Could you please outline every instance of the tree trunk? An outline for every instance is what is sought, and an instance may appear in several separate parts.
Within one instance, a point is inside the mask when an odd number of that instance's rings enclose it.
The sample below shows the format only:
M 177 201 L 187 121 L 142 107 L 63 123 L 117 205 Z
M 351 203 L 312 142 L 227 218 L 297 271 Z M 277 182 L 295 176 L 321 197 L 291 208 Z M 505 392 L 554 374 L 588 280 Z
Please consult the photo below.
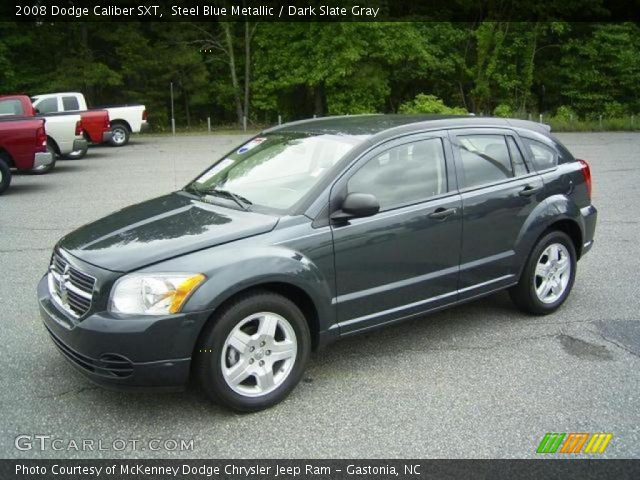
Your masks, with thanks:
M 249 113 L 250 87 L 251 65 L 251 36 L 249 26 L 249 22 L 245 21 L 245 64 L 244 87 L 244 114 L 248 119 Z
M 229 65 L 234 96 L 236 107 L 236 112 L 238 124 L 242 125 L 244 115 L 242 101 L 240 95 L 240 88 L 236 70 L 235 55 L 233 45 L 233 40 L 229 23 L 225 22 L 221 22 L 220 25 L 224 32 Z
M 319 117 L 324 115 L 324 84 L 320 83 L 314 87 L 314 114 Z

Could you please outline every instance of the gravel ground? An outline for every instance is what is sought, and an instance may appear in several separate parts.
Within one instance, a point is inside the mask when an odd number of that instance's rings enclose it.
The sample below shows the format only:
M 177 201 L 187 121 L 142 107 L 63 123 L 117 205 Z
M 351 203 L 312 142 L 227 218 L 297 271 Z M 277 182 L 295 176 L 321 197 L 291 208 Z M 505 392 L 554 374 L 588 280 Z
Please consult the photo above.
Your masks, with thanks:
M 559 134 L 574 155 L 590 160 L 594 181 L 594 203 L 600 211 L 595 246 L 581 262 L 573 293 L 563 308 L 549 317 L 528 317 L 515 310 L 503 292 L 477 302 L 336 343 L 313 357 L 305 379 L 285 402 L 267 411 L 246 415 L 233 414 L 209 402 L 196 389 L 174 394 L 118 393 L 95 387 L 69 366 L 53 345 L 40 322 L 35 295 L 36 283 L 45 271 L 53 245 L 65 232 L 125 206 L 178 188 L 246 137 L 229 135 L 136 138 L 125 148 L 94 147 L 83 161 L 60 161 L 52 173 L 45 176 L 16 176 L 9 192 L 0 199 L 0 296 L 3 349 L 0 383 L 0 456 L 7 458 L 175 457 L 179 458 L 306 457 L 534 457 L 537 445 L 545 432 L 612 432 L 614 436 L 604 457 L 640 457 L 640 281 L 639 163 L 640 135 L 628 133 Z M 13 439 L 19 434 L 42 434 L 68 440 L 101 439 L 107 449 L 118 439 L 140 439 L 140 449 L 90 451 L 16 450 Z M 149 450 L 148 439 L 193 440 L 193 448 L 183 451 Z

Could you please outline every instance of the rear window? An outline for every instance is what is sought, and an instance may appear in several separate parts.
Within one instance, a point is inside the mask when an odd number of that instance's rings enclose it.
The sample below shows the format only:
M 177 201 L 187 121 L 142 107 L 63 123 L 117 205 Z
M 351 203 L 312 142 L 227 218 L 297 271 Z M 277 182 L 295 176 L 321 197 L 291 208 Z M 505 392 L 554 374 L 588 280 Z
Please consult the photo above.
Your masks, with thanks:
M 67 97 L 62 97 L 63 109 L 65 111 L 70 111 L 79 110 L 79 104 L 77 98 L 72 96 L 65 96 Z
M 21 115 L 24 113 L 22 109 L 22 103 L 18 100 L 10 99 L 12 100 L 4 100 L 0 101 L 0 115 Z
M 38 103 L 36 107 L 39 113 L 43 114 L 52 113 L 58 112 L 57 98 L 54 97 L 45 99 Z
M 527 138 L 523 138 L 523 142 L 528 146 L 531 151 L 533 164 L 538 171 L 555 167 L 558 163 L 558 152 L 553 148 L 539 141 Z

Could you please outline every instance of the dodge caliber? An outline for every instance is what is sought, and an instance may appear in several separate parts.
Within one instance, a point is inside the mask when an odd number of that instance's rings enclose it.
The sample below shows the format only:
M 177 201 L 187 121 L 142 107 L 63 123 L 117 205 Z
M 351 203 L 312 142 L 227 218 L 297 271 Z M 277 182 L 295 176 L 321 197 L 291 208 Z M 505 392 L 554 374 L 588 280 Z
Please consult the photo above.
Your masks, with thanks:
M 211 399 L 238 411 L 255 411 L 279 403 L 300 381 L 311 352 L 339 338 L 380 327 L 507 289 L 516 306 L 528 314 L 545 315 L 564 304 L 576 279 L 577 261 L 592 248 L 597 212 L 591 202 L 591 174 L 587 162 L 576 159 L 543 125 L 524 121 L 492 118 L 367 115 L 299 121 L 267 130 L 222 157 L 181 190 L 125 208 L 62 237 L 53 250 L 50 266 L 37 291 L 43 322 L 55 345 L 74 367 L 101 385 L 122 388 L 182 388 L 193 378 Z

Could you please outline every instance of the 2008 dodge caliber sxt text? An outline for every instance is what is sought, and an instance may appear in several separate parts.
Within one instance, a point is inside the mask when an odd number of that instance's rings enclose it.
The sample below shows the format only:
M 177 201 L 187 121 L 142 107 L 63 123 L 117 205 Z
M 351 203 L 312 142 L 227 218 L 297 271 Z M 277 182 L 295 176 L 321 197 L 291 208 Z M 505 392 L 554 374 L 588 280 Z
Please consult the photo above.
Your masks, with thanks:
M 516 306 L 532 314 L 550 314 L 567 299 L 576 276 L 576 261 L 592 247 L 597 213 L 591 202 L 591 178 L 588 164 L 575 158 L 541 125 L 524 121 L 488 118 L 368 115 L 303 121 L 267 130 L 221 159 L 182 190 L 123 209 L 67 235 L 55 246 L 49 270 L 37 287 L 41 312 L 52 340 L 71 363 L 97 383 L 119 387 L 182 387 L 193 374 L 211 398 L 238 411 L 260 410 L 281 401 L 299 382 L 311 351 L 337 338 L 458 304 L 508 287 Z

